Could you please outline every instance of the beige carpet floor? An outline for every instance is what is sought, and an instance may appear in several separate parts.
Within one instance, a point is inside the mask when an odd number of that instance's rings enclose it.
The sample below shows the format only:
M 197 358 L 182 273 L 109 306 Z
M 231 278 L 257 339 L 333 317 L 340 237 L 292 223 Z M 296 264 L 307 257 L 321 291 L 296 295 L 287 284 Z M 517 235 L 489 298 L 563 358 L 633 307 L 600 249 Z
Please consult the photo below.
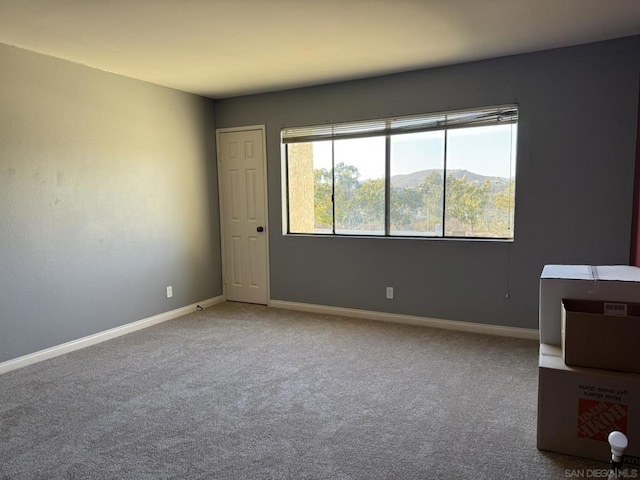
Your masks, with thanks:
M 294 312 L 236 303 L 227 303 L 0 376 L 0 479 L 503 479 L 544 479 L 567 478 L 567 470 L 606 468 L 604 464 L 536 450 L 537 342 L 378 322 Z

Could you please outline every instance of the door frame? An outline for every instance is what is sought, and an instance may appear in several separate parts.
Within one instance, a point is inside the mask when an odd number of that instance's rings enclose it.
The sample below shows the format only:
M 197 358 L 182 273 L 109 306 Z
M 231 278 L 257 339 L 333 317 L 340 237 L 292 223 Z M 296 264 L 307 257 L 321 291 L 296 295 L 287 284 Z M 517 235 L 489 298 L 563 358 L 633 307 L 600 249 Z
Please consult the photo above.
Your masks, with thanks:
M 270 256 L 269 239 L 270 233 L 268 199 L 268 175 L 267 171 L 268 165 L 266 143 L 266 129 L 264 124 L 262 125 L 256 125 L 220 128 L 215 130 L 216 138 L 216 162 L 218 182 L 218 194 L 220 210 L 219 214 L 220 222 L 222 279 L 223 298 L 227 300 L 225 256 L 224 207 L 224 205 L 221 169 L 220 135 L 226 133 L 260 130 L 262 134 L 263 162 L 264 205 L 265 209 L 265 230 L 266 276 L 267 306 L 270 306 L 271 301 L 270 288 Z

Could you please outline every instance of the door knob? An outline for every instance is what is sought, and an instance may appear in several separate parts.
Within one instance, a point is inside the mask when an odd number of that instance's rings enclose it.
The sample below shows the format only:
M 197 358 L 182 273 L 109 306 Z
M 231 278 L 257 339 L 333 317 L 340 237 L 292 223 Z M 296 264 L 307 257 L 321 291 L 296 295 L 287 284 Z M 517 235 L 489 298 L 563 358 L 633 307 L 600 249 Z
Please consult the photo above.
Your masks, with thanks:
M 265 229 L 261 226 L 260 226 L 258 227 L 257 228 L 257 232 L 263 232 L 264 230 Z

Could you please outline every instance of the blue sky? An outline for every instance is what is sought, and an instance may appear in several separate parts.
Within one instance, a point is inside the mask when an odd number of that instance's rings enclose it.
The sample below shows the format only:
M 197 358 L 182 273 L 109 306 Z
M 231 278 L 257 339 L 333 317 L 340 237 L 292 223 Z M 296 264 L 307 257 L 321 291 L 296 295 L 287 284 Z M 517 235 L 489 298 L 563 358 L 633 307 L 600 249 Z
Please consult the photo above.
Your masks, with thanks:
M 507 178 L 515 176 L 515 158 L 517 130 L 517 125 L 501 125 L 495 126 L 454 129 L 448 131 L 447 162 L 447 169 L 463 169 L 477 174 Z M 437 131 L 393 136 L 391 146 L 391 175 L 406 174 L 427 169 L 443 169 L 444 157 L 444 131 Z M 343 162 L 356 166 L 361 174 L 361 179 L 384 178 L 384 137 L 369 138 L 335 141 L 335 163 Z M 314 168 L 331 168 L 331 142 L 314 142 Z

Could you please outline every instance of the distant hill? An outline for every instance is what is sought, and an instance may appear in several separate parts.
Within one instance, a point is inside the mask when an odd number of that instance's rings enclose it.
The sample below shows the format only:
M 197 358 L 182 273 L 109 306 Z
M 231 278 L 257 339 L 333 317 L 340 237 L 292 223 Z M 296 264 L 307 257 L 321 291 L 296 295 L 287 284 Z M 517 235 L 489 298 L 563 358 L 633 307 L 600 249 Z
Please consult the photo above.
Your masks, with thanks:
M 428 169 L 408 174 L 400 174 L 391 176 L 391 184 L 392 188 L 408 188 L 420 186 L 428 176 L 435 172 L 442 175 L 442 169 Z M 481 175 L 465 170 L 448 170 L 448 174 L 456 178 L 461 178 L 465 176 L 469 182 L 482 184 L 486 181 L 489 181 L 494 190 L 501 190 L 508 184 L 509 180 L 508 178 Z

